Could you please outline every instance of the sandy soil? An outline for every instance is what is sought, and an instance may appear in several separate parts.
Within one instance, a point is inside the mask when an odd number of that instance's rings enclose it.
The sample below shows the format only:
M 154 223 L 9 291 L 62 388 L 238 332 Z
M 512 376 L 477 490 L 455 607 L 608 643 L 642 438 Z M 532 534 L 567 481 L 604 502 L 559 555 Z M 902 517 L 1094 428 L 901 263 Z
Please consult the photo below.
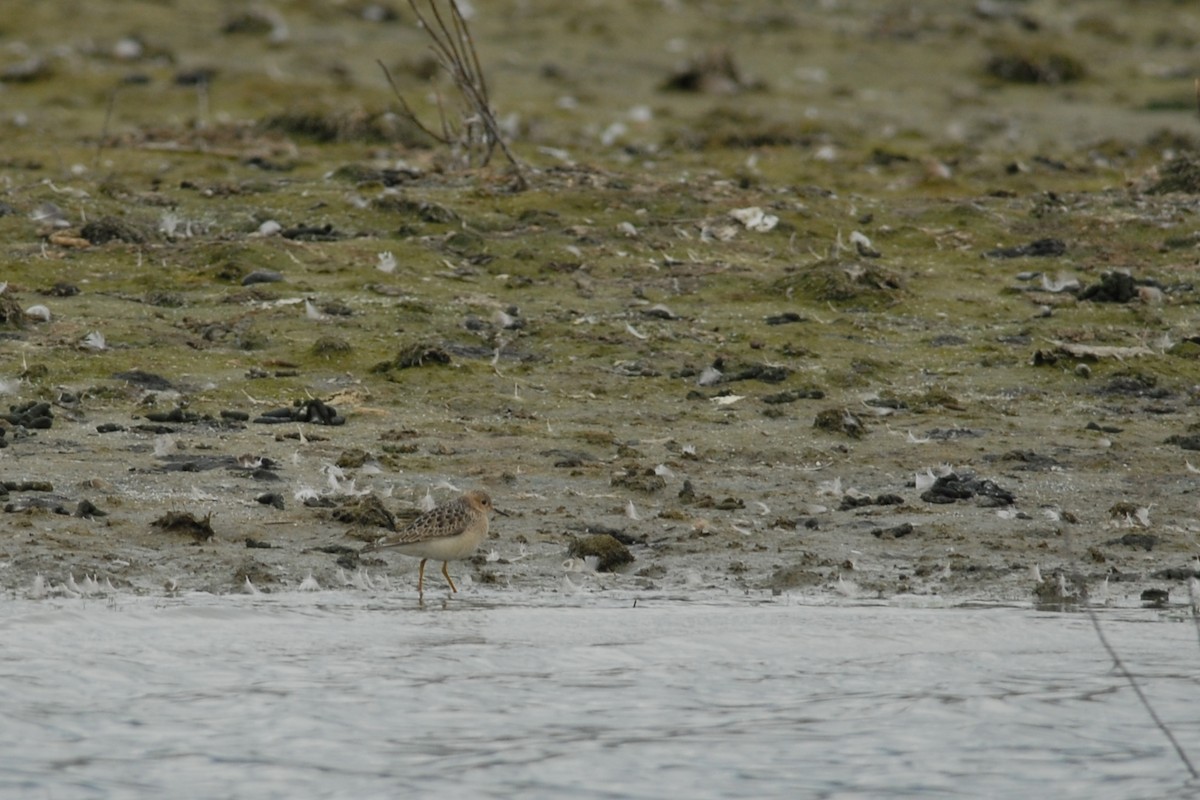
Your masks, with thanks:
M 875 3 L 489 4 L 470 20 L 495 107 L 529 186 L 518 192 L 508 164 L 430 141 L 403 121 L 376 62 L 382 59 L 413 107 L 436 127 L 426 40 L 407 5 L 349 3 L 236 13 L 228 3 L 124 3 L 112 13 L 61 4 L 29 4 L 0 61 L 5 152 L 0 154 L 1 388 L 10 409 L 0 459 L 6 494 L 0 534 L 0 587 L 18 595 L 270 591 L 316 585 L 415 589 L 416 563 L 397 555 L 357 557 L 362 541 L 384 534 L 364 496 L 398 517 L 479 486 L 506 512 L 474 561 L 450 568 L 462 587 L 486 582 L 523 592 L 569 591 L 576 586 L 698 593 L 920 596 L 958 600 L 1137 603 L 1149 589 L 1184 604 L 1197 552 L 1193 420 L 1200 384 L 1195 324 L 1199 179 L 1190 172 L 1197 130 L 1190 65 L 1200 17 L 1168 3 L 912 3 L 879 13 Z M 572 554 L 572 543 L 600 532 L 623 539 L 634 560 L 609 573 Z M 319 399 L 345 423 L 253 421 Z M 434 77 L 455 121 L 452 85 Z

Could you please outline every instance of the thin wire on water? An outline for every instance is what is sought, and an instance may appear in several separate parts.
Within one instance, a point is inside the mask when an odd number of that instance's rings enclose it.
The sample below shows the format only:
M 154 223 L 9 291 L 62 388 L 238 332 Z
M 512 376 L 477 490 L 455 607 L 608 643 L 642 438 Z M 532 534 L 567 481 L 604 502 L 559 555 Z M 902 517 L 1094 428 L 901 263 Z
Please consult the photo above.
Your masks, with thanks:
M 1132 672 L 1126 667 L 1122 659 L 1108 639 L 1093 608 L 1084 601 L 1083 607 L 1091 622 L 1100 642 L 1111 658 L 1116 669 L 1127 681 L 1156 726 L 1171 744 L 1193 779 L 1200 778 L 1200 775 L 1185 751 L 1170 729 L 1159 716 L 1140 686 Z M 1064 537 L 1069 554 L 1074 552 L 1074 545 L 1070 533 L 1064 528 Z M 1193 617 L 1196 617 L 1196 607 L 1193 601 Z M 1196 84 L 1200 93 L 1200 80 Z M 1200 619 L 1196 623 L 1200 627 Z
M 1123 661 L 1109 641 L 1100 624 L 1099 619 L 1094 610 L 1085 605 L 1085 609 L 1101 643 L 1112 659 L 1116 668 L 1128 682 L 1158 729 L 1165 735 L 1172 745 L 1193 779 L 1200 776 L 1187 754 L 1172 732 L 1159 716 L 1142 690 L 1135 677 L 1126 667 Z
M 1200 641 L 1200 583 L 1197 579 L 1200 575 L 1193 568 L 1193 574 L 1189 579 L 1188 585 L 1191 615 L 1192 619 L 1197 631 L 1198 641 Z

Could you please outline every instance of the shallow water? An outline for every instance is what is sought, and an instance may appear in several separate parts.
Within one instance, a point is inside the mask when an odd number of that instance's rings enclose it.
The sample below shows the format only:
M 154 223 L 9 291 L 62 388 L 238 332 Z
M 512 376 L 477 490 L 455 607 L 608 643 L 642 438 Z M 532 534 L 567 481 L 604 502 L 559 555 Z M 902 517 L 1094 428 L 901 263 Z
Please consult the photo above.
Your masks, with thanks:
M 425 796 L 498 797 L 1184 797 L 1200 789 L 1107 658 L 1085 616 L 1006 608 L 940 609 L 796 605 L 785 598 L 762 604 L 641 597 L 515 597 L 497 591 L 418 607 L 412 597 L 323 592 L 255 597 L 26 601 L 0 603 L 0 795 L 35 798 L 166 797 L 312 798 Z M 1105 630 L 1185 748 L 1200 759 L 1200 653 L 1195 627 L 1131 609 L 1105 616 Z

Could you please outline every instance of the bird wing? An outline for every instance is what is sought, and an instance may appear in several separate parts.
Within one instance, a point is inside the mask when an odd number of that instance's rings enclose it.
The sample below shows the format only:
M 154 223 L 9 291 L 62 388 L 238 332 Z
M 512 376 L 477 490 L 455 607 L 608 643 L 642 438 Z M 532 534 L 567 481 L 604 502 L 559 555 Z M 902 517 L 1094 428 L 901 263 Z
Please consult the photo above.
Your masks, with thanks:
M 462 517 L 463 512 L 458 503 L 453 503 L 438 507 L 419 516 L 401 530 L 366 545 L 358 552 L 363 553 L 372 552 L 376 550 L 456 535 L 461 532 L 461 524 L 456 525 L 457 518 Z

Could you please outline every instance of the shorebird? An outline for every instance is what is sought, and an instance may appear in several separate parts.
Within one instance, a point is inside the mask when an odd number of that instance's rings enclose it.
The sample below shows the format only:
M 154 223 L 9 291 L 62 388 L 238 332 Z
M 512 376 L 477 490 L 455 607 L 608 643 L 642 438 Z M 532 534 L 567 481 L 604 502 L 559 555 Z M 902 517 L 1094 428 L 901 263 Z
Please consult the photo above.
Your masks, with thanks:
M 468 558 L 486 537 L 489 529 L 489 512 L 494 510 L 490 496 L 482 490 L 472 490 L 451 501 L 422 514 L 402 529 L 365 546 L 359 552 L 364 554 L 384 549 L 395 549 L 405 555 L 420 558 L 418 589 L 419 598 L 423 598 L 423 578 L 426 562 L 431 559 L 443 561 L 442 572 L 454 594 L 458 591 L 448 572 L 448 561 Z

